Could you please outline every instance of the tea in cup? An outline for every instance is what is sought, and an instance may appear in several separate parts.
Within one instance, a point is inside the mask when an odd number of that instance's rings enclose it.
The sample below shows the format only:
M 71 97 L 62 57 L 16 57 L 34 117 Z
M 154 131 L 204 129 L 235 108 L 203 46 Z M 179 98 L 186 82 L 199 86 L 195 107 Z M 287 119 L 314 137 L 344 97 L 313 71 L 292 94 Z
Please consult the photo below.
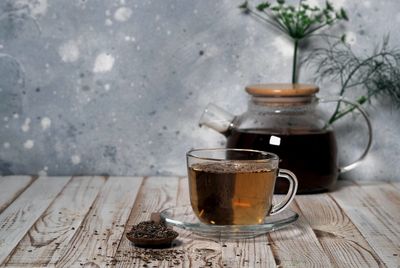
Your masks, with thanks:
M 295 175 L 288 170 L 278 168 L 279 159 L 277 155 L 268 152 L 246 149 L 217 149 L 193 149 L 187 153 L 187 163 L 191 206 L 194 212 L 201 222 L 208 224 L 221 225 L 250 225 L 263 223 L 266 216 L 276 214 L 286 209 L 293 199 L 297 190 L 297 180 Z M 276 178 L 286 178 L 290 184 L 289 190 L 285 198 L 276 205 L 272 204 L 273 195 Z

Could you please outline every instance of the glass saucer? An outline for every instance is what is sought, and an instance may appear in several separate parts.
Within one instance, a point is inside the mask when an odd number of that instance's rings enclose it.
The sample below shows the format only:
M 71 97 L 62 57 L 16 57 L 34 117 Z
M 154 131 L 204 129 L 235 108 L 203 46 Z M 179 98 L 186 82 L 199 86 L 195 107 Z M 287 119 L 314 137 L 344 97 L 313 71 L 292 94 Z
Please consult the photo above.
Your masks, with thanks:
M 236 239 L 249 238 L 264 234 L 285 227 L 298 219 L 299 215 L 291 210 L 287 209 L 280 213 L 272 216 L 267 216 L 262 224 L 252 225 L 214 225 L 201 223 L 193 212 L 191 206 L 186 206 L 182 207 L 175 207 L 166 209 L 160 212 L 161 218 L 169 224 L 192 232 L 201 236 L 225 239 Z

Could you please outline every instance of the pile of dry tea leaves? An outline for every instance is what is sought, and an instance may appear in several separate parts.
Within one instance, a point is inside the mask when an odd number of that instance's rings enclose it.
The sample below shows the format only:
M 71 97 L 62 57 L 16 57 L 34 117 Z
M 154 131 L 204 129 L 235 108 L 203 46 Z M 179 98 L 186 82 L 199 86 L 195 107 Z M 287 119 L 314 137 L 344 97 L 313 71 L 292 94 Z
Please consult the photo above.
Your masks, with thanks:
M 159 214 L 153 213 L 150 221 L 143 221 L 138 224 L 133 226 L 131 230 L 126 235 L 129 240 L 133 242 L 136 246 L 153 248 L 151 247 L 166 247 L 171 246 L 172 241 L 178 236 L 178 233 L 173 230 L 172 228 L 167 226 L 165 222 L 160 219 Z
M 128 234 L 130 237 L 140 239 L 140 238 L 155 239 L 163 239 L 173 237 L 175 238 L 177 235 L 177 233 L 163 223 L 157 223 L 153 221 L 143 221 L 145 222 L 141 222 L 137 225 L 133 226 L 131 230 Z

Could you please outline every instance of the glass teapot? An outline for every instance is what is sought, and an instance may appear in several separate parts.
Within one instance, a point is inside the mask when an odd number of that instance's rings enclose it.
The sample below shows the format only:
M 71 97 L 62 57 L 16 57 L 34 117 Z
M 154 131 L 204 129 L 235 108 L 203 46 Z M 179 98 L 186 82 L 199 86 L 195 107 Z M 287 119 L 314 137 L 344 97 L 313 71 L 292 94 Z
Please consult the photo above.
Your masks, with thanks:
M 317 98 L 316 94 L 319 90 L 318 86 L 307 84 L 259 84 L 247 86 L 246 91 L 251 95 L 246 112 L 239 116 L 235 116 L 213 104 L 209 104 L 202 115 L 199 124 L 207 126 L 221 133 L 227 137 L 227 148 L 242 148 L 262 150 L 276 153 L 281 159 L 280 167 L 292 170 L 298 178 L 299 185 L 297 193 L 314 193 L 327 191 L 332 189 L 336 182 L 339 174 L 350 170 L 357 166 L 365 157 L 370 149 L 372 138 L 372 131 L 371 124 L 366 114 L 359 105 L 342 98 L 328 99 Z M 365 119 L 367 123 L 369 136 L 366 148 L 356 162 L 339 168 L 337 156 L 337 145 L 335 135 L 331 126 L 324 120 L 321 112 L 318 108 L 319 104 L 339 101 L 354 105 Z M 283 180 L 278 182 L 275 188 L 275 193 L 285 193 L 288 187 Z

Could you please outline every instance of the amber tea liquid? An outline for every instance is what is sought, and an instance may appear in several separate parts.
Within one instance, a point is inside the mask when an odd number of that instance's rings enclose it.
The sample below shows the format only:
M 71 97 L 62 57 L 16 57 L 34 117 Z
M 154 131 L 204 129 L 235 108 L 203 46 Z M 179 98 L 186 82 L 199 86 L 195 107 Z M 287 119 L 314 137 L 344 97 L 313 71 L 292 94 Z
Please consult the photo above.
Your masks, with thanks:
M 272 200 L 277 169 L 269 169 L 256 164 L 243 164 L 235 162 L 211 163 L 195 163 L 188 168 L 191 205 L 198 218 L 203 222 L 208 224 L 225 225 L 234 225 L 257 224 L 262 223 L 272 207 Z

